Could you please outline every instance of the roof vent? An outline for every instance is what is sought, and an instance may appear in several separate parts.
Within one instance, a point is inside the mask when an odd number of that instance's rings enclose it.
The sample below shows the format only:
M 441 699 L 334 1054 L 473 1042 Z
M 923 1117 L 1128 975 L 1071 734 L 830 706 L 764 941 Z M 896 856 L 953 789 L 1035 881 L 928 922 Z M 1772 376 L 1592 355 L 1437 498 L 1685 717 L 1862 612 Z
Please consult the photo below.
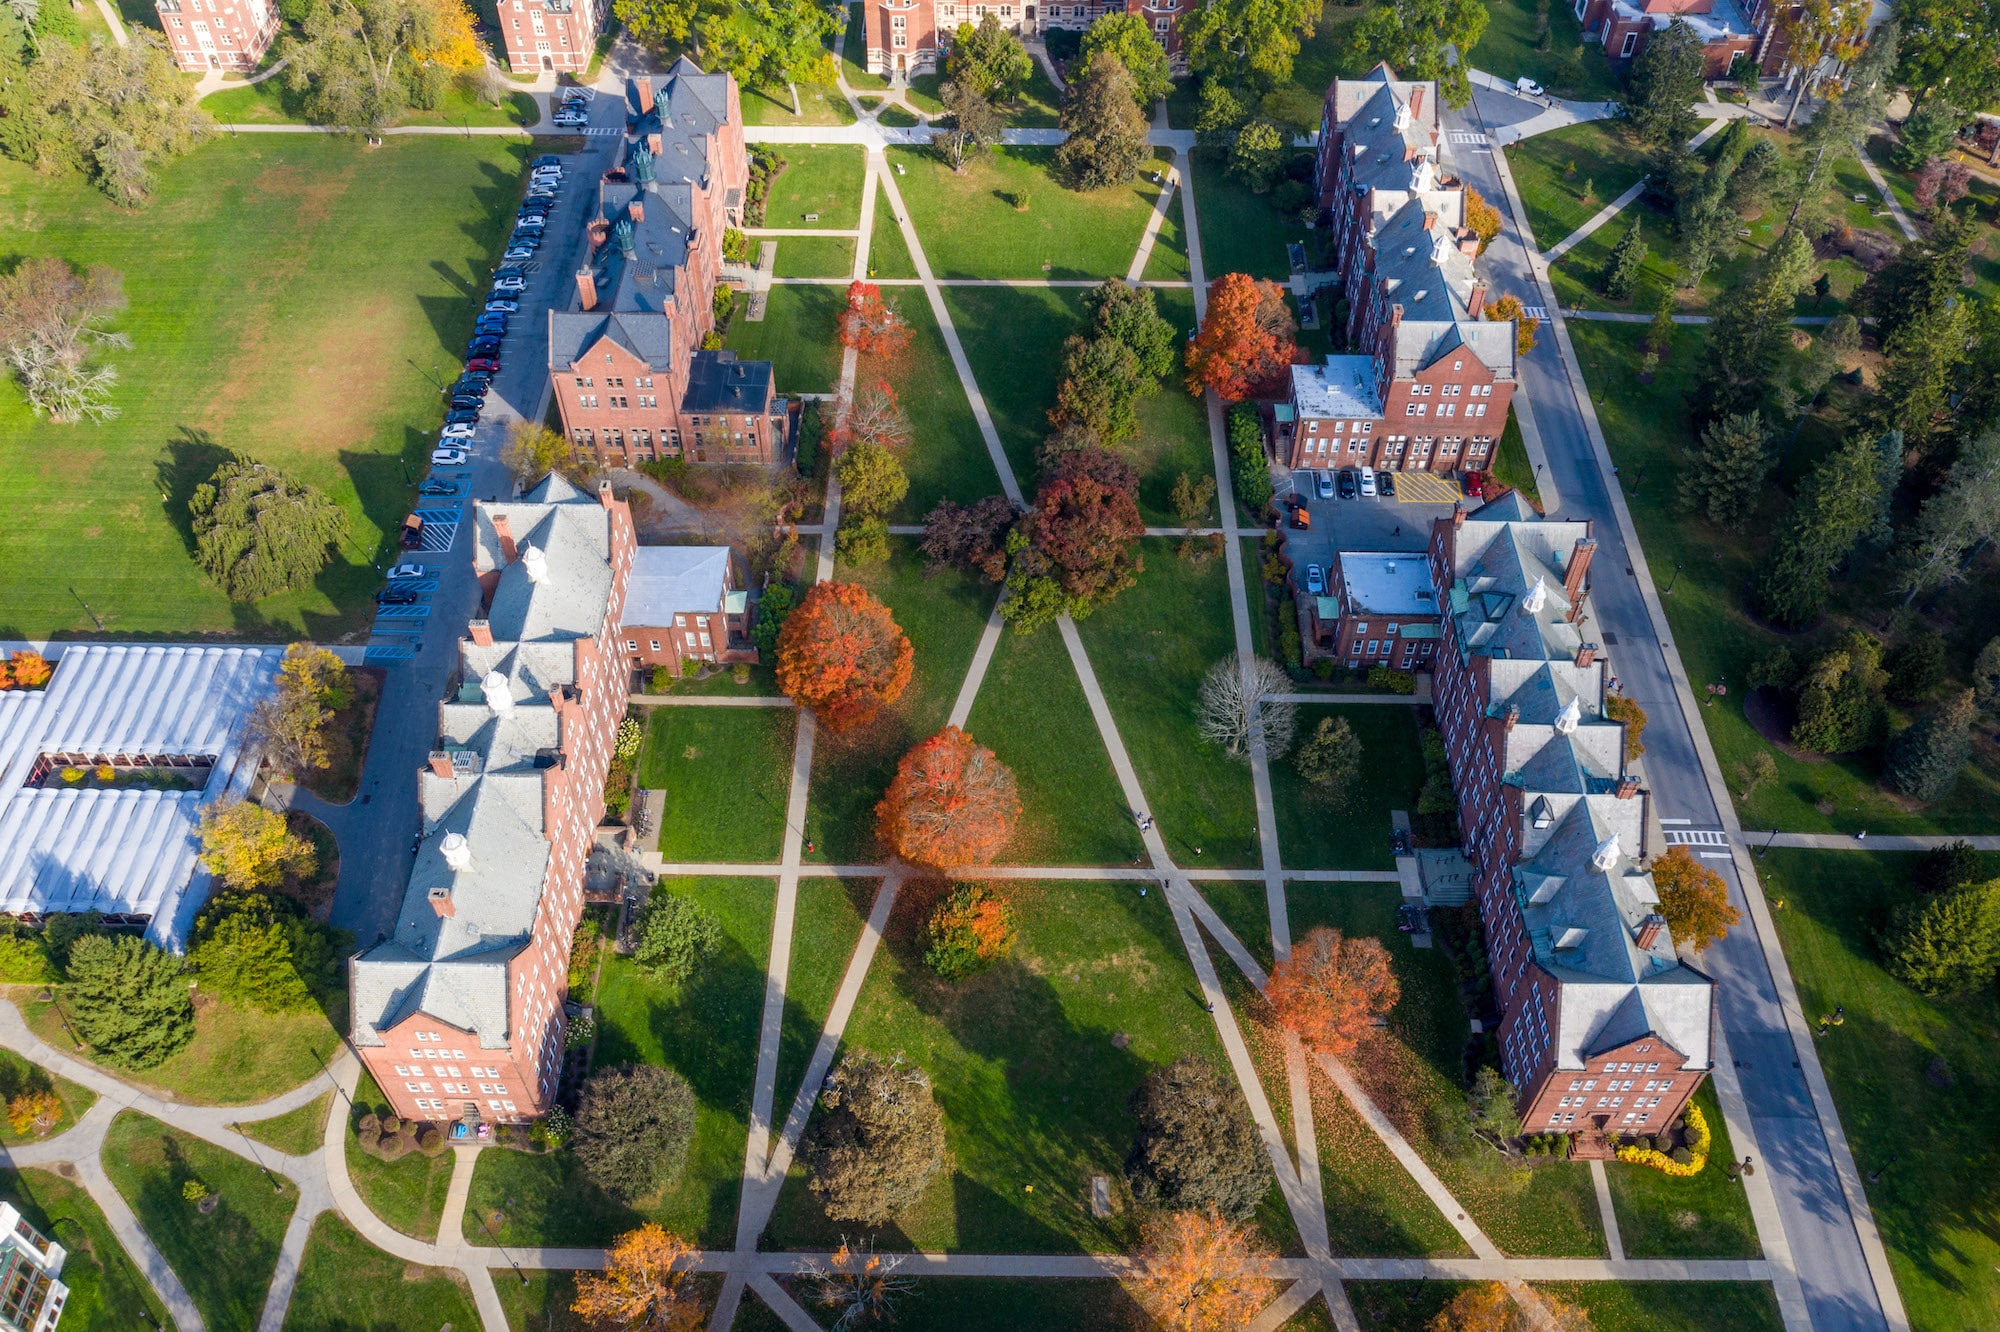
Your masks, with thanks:
M 543 551 L 531 545 L 523 545 L 520 552 L 520 560 L 530 581 L 536 583 L 547 580 L 548 572 L 546 557 Z
M 1621 856 L 1621 850 L 1617 835 L 1613 833 L 1605 838 L 1598 846 L 1592 856 L 1591 865 L 1600 872 L 1608 872 Z
M 448 834 L 441 840 L 440 849 L 447 866 L 458 873 L 469 869 L 471 862 L 471 854 L 468 840 L 461 833 L 453 832 Z
M 1423 301 L 1428 296 L 1428 289 L 1419 289 L 1413 298 L 1414 301 L 1419 302 Z
M 505 714 L 515 706 L 507 677 L 496 670 L 488 673 L 482 680 L 482 690 L 485 702 L 489 708 L 496 716 Z
M 1573 733 L 1578 727 L 1581 716 L 1580 699 L 1573 697 L 1556 717 L 1553 724 L 1556 731 L 1560 734 L 1567 735 Z
M 1523 615 L 1539 615 L 1546 603 L 1547 591 L 1543 577 L 1538 575 L 1534 584 L 1523 597 L 1520 605 Z M 525 553 L 523 559 L 527 558 Z

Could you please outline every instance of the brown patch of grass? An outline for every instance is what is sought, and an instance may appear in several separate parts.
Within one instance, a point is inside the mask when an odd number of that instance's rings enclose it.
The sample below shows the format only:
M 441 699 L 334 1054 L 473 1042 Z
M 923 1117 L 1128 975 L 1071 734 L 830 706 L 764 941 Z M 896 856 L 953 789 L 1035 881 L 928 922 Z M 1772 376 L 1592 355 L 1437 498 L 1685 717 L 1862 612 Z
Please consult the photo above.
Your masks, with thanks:
M 328 767 L 309 772 L 299 784 L 330 803 L 345 804 L 356 795 L 379 700 L 384 673 L 378 668 L 350 668 L 348 675 L 352 696 L 350 706 L 335 713 L 326 728 Z

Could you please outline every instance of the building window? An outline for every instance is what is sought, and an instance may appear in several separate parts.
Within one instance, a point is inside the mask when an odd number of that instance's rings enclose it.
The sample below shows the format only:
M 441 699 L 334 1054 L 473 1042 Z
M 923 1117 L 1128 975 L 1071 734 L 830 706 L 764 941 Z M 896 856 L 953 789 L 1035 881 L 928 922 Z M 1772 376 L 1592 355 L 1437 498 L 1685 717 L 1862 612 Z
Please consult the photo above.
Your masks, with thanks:
M 654 652 L 660 651 L 660 644 L 659 640 L 649 640 L 650 650 Z
M 1637 31 L 1625 33 L 1620 53 L 1621 58 L 1631 57 L 1634 52 L 1638 37 Z
M 637 642 L 633 640 L 627 640 L 627 650 L 635 653 L 638 649 Z

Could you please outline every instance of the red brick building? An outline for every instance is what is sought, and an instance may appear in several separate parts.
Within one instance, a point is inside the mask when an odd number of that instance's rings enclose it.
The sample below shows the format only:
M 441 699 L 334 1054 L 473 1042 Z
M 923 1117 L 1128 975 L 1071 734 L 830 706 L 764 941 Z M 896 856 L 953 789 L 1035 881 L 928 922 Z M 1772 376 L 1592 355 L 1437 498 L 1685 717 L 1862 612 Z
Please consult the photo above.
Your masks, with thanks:
M 1328 595 L 1303 598 L 1307 659 L 1329 658 L 1351 670 L 1383 666 L 1406 672 L 1430 668 L 1440 634 L 1438 605 L 1426 556 L 1416 553 L 1338 551 L 1328 572 Z
M 726 664 L 755 663 L 760 655 L 748 637 L 754 611 L 747 591 L 733 588 L 730 552 L 728 547 L 642 546 L 638 549 L 626 601 L 623 626 L 624 646 L 634 670 L 663 665 L 679 676 L 686 661 Z
M 600 180 L 598 206 L 588 223 L 589 255 L 576 274 L 577 308 L 549 312 L 549 368 L 564 433 L 605 463 L 628 466 L 653 459 L 684 457 L 694 462 L 781 462 L 788 442 L 788 405 L 776 392 L 771 362 L 740 362 L 732 351 L 701 350 L 701 341 L 714 327 L 713 300 L 721 274 L 723 232 L 741 223 L 748 168 L 738 92 L 730 76 L 705 74 L 683 57 L 666 74 L 632 81 L 633 120 L 619 163 Z
M 509 69 L 516 73 L 580 72 L 588 68 L 603 21 L 610 8 L 609 0 L 497 0 L 497 15 Z
M 620 625 L 637 546 L 629 508 L 605 486 L 588 496 L 553 473 L 515 502 L 474 502 L 475 560 L 485 608 L 459 645 L 459 684 L 439 707 L 438 743 L 418 781 L 422 834 L 394 932 L 350 961 L 353 1044 L 399 1118 L 520 1121 L 544 1114 L 552 1103 L 563 1058 L 568 956 L 583 903 L 583 869 L 603 812 L 603 790 L 618 726 L 626 711 L 628 672 Z
M 269 0 L 155 0 L 159 21 L 178 69 L 189 72 L 228 71 L 248 72 L 254 70 L 274 39 L 279 21 L 276 5 Z
M 1584 28 L 1585 39 L 1602 45 L 1608 58 L 1622 65 L 1636 57 L 1652 33 L 1676 20 L 1685 21 L 1702 41 L 1707 79 L 1723 78 L 1738 55 L 1753 52 L 1760 44 L 1760 29 L 1767 31 L 1773 27 L 1759 11 L 1770 7 L 1761 0 L 1751 0 L 1749 15 L 1732 0 L 1574 0 L 1574 12 Z
M 864 5 L 865 61 L 868 72 L 886 75 L 901 72 L 911 75 L 938 72 L 953 35 L 961 25 L 978 26 L 989 14 L 1006 30 L 1028 37 L 1054 29 L 1083 30 L 1105 15 L 1129 13 L 1141 16 L 1168 53 L 1171 68 L 1182 72 L 1187 67 L 1178 36 L 1178 21 L 1195 7 L 1195 0 L 1090 0 L 1086 3 L 1040 3 L 1030 0 L 867 0 Z
M 1477 238 L 1465 225 L 1465 188 L 1439 168 L 1438 99 L 1434 83 L 1398 80 L 1384 64 L 1362 80 L 1336 80 L 1326 96 L 1315 173 L 1348 308 L 1346 335 L 1355 352 L 1292 368 L 1290 467 L 1355 467 L 1442 472 L 1488 468 L 1505 425 L 1517 376 L 1515 324 L 1484 318 L 1489 286 L 1476 270 Z
M 1645 860 L 1658 851 L 1647 793 L 1627 766 L 1624 726 L 1604 712 L 1611 670 L 1599 644 L 1586 638 L 1589 576 L 1596 545 L 1588 522 L 1543 521 L 1512 492 L 1468 515 L 1463 509 L 1434 525 L 1428 557 L 1444 618 L 1433 678 L 1434 708 L 1449 758 L 1501 1019 L 1498 1031 L 1504 1073 L 1517 1089 L 1525 1130 L 1577 1132 L 1582 1154 L 1602 1154 L 1606 1134 L 1656 1132 L 1672 1123 L 1712 1065 L 1713 981 L 1678 958 Z

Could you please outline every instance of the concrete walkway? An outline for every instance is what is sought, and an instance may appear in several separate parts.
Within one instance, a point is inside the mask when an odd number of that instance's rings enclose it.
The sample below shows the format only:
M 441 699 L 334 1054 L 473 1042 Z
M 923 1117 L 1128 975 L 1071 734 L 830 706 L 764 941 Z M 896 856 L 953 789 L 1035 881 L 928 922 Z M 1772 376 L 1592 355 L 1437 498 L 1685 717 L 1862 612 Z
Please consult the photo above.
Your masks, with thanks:
M 1906 239 L 1913 241 L 1919 239 L 1919 234 L 1880 169 L 1863 147 L 1857 154 L 1864 170 L 1877 190 L 1891 216 Z
M 129 37 L 122 21 L 115 7 L 107 0 L 95 0 L 96 7 L 108 26 L 116 46 L 123 48 L 129 46 Z
M 1615 1262 L 1624 1260 L 1625 1256 L 1621 1233 L 1609 1186 L 1608 1173 L 1605 1161 L 1593 1159 L 1589 1163 L 1595 1197 L 1611 1260 Z
M 1545 263 L 1553 263 L 1613 219 L 1620 212 L 1638 199 L 1644 191 L 1647 178 L 1642 177 L 1577 229 L 1544 252 L 1542 258 Z M 1691 151 L 1701 147 L 1734 117 L 1718 116 L 1689 140 L 1686 146 Z
M 1976 850 L 1989 852 L 2000 851 L 2000 835 L 1939 836 L 1933 835 L 1867 835 L 1859 838 L 1849 834 L 1794 833 L 1742 830 L 1735 833 L 1732 840 L 1743 846 L 1759 852 L 1768 847 L 1842 851 L 1908 852 L 1929 850 L 1961 841 L 1969 844 Z

